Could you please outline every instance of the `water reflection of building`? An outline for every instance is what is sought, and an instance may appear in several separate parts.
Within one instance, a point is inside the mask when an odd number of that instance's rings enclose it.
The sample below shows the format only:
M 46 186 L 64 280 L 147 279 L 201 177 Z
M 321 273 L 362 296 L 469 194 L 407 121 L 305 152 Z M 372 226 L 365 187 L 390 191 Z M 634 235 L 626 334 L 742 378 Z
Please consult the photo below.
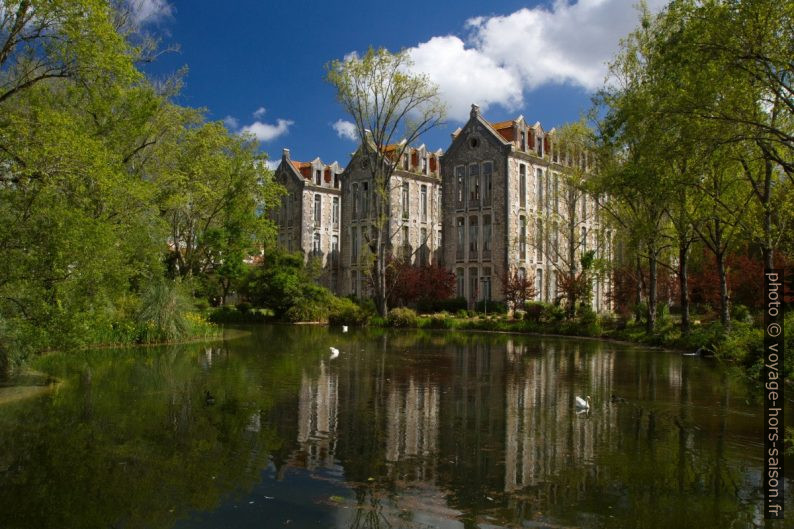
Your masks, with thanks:
M 556 352 L 552 346 L 546 347 L 543 356 L 512 357 L 518 360 L 505 376 L 505 460 L 504 491 L 510 492 L 539 484 L 572 464 L 592 460 L 596 450 L 596 436 L 610 430 L 609 425 L 614 419 L 614 409 L 597 401 L 592 404 L 599 412 L 590 414 L 577 413 L 573 405 L 577 387 L 586 387 L 594 396 L 607 394 L 614 368 L 614 355 L 581 355 L 578 345 L 559 344 Z M 510 344 L 508 351 L 516 349 Z
M 386 405 L 387 423 L 385 460 L 391 463 L 406 461 L 411 463 L 411 469 L 402 468 L 401 479 L 425 481 L 431 479 L 435 454 L 437 449 L 439 421 L 439 386 L 431 384 L 429 380 L 418 382 L 411 376 L 407 384 L 388 383 Z
M 304 459 L 303 466 L 309 469 L 313 469 L 319 466 L 329 467 L 333 465 L 336 445 L 336 438 L 338 414 L 338 377 L 326 366 L 325 362 L 321 362 L 318 375 L 312 378 L 304 372 L 301 381 L 298 406 L 298 431 L 297 440 L 299 444 L 301 454 Z

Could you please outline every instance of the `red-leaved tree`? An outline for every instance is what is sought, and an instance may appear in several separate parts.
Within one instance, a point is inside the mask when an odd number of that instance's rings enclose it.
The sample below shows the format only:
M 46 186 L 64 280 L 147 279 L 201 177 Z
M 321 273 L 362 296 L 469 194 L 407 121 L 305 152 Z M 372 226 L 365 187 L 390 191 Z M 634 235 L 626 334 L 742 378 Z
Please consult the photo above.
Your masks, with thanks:
M 520 274 L 518 269 L 513 268 L 508 273 L 500 277 L 503 296 L 510 310 L 514 311 L 519 308 L 523 308 L 527 300 L 534 298 L 538 294 L 534 284 L 534 278 L 526 274 Z

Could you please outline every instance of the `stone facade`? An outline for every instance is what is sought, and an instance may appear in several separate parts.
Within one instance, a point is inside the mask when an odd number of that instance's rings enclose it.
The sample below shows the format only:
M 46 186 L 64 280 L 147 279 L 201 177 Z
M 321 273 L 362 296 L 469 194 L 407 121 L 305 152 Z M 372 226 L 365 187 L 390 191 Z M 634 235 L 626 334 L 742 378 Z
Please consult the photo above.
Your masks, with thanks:
M 482 117 L 477 106 L 473 105 L 469 121 L 453 135 L 452 144 L 442 159 L 443 203 L 444 261 L 457 277 L 457 295 L 466 298 L 471 306 L 485 298 L 498 300 L 502 298 L 502 279 L 514 270 L 534 279 L 538 300 L 553 301 L 558 297 L 557 278 L 570 260 L 566 254 L 570 232 L 576 235 L 576 259 L 586 249 L 595 249 L 598 257 L 605 255 L 605 242 L 611 237 L 601 231 L 596 202 L 589 196 L 561 207 L 559 198 L 565 194 L 565 175 L 572 160 L 555 152 L 554 131 L 545 132 L 539 123 L 529 126 L 521 116 L 514 120 L 492 124 Z M 607 310 L 609 284 L 605 277 L 595 280 L 592 302 L 596 310 Z
M 282 199 L 281 206 L 274 213 L 274 219 L 278 225 L 278 244 L 288 251 L 301 251 L 306 257 L 319 259 L 323 270 L 320 283 L 335 292 L 339 290 L 339 266 L 341 203 L 342 199 L 340 175 L 343 169 L 335 162 L 329 165 L 325 164 L 318 158 L 310 162 L 299 162 L 291 160 L 289 149 L 284 149 L 281 161 L 275 172 L 275 179 L 286 188 L 287 193 Z
M 404 154 L 398 162 L 390 183 L 390 208 L 388 229 L 393 255 L 397 258 L 408 260 L 413 264 L 441 263 L 441 194 L 440 161 L 442 151 L 428 151 L 424 145 L 416 148 L 406 148 Z M 368 276 L 369 269 L 367 245 L 372 237 L 375 220 L 374 206 L 377 195 L 370 171 L 366 166 L 365 158 L 356 152 L 342 175 L 342 229 L 340 284 L 339 293 L 343 295 L 369 296 Z
M 484 299 L 503 300 L 502 280 L 514 271 L 534 280 L 538 300 L 552 302 L 559 298 L 558 279 L 586 250 L 595 250 L 597 258 L 612 258 L 612 234 L 600 223 L 598 199 L 570 190 L 566 185 L 574 163 L 587 175 L 588 163 L 586 154 L 571 155 L 557 148 L 554 130 L 546 132 L 539 123 L 531 125 L 522 118 L 492 124 L 481 115 L 477 106 L 473 104 L 469 121 L 452 135 L 452 142 L 446 153 L 428 151 L 425 146 L 407 148 L 397 164 L 390 186 L 389 236 L 392 254 L 413 264 L 438 263 L 455 273 L 457 295 L 468 299 L 470 306 Z M 292 161 L 286 148 L 275 176 L 289 191 L 275 217 L 279 225 L 278 240 L 285 249 L 319 257 L 325 270 L 321 282 L 339 295 L 369 296 L 368 276 L 371 256 L 368 245 L 374 231 L 376 192 L 365 158 L 356 152 L 344 170 L 335 163 L 327 166 L 318 159 L 311 162 Z M 610 310 L 610 282 L 608 277 L 595 278 L 591 301 L 597 311 Z M 403 144 L 386 147 L 397 151 Z

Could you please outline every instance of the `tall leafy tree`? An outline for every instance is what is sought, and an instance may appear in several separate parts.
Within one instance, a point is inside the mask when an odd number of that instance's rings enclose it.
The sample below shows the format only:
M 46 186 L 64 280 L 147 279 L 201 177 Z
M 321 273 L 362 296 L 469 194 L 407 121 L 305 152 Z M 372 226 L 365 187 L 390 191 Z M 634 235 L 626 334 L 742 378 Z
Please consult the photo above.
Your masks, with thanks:
M 406 52 L 391 53 L 387 50 L 370 48 L 362 57 L 349 56 L 343 60 L 332 61 L 327 67 L 327 80 L 336 89 L 338 101 L 353 120 L 361 142 L 361 155 L 373 179 L 374 207 L 374 235 L 370 241 L 373 262 L 371 270 L 373 291 L 377 311 L 384 316 L 388 309 L 388 293 L 387 268 L 390 261 L 392 196 L 392 176 L 405 151 L 423 134 L 441 123 L 445 114 L 445 108 L 439 97 L 438 89 L 424 76 L 410 72 L 411 60 Z

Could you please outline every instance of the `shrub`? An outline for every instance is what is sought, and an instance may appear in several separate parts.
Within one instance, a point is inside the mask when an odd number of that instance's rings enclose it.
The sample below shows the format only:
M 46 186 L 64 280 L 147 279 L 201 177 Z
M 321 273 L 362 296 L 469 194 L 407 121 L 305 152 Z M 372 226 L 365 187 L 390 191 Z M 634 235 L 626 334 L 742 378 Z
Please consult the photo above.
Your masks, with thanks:
M 241 313 L 243 314 L 247 314 L 252 308 L 252 307 L 251 303 L 247 302 L 241 302 L 236 305 L 236 309 Z
M 456 317 L 461 318 L 466 318 L 469 316 L 469 312 L 465 309 L 461 308 L 456 311 Z
M 369 323 L 372 313 L 364 308 L 358 305 L 348 298 L 334 298 L 328 317 L 329 324 L 334 325 L 366 326 Z
M 542 321 L 550 323 L 557 323 L 561 321 L 565 318 L 565 312 L 564 308 L 559 305 L 551 304 L 546 304 L 542 317 Z
M 734 321 L 743 322 L 752 322 L 752 316 L 747 306 L 739 304 L 733 306 L 732 317 Z
M 539 302 L 527 302 L 525 305 L 524 319 L 538 324 L 541 320 L 542 316 L 546 309 L 546 307 L 543 303 Z
M 456 298 L 442 299 L 437 300 L 421 299 L 417 302 L 417 311 L 421 313 L 430 313 L 446 311 L 452 313 L 462 309 L 465 310 L 467 307 L 467 300 L 461 296 Z
M 508 309 L 506 304 L 502 302 L 498 301 L 489 300 L 486 304 L 485 300 L 476 302 L 475 308 L 476 312 L 482 313 L 486 312 L 486 308 L 489 314 L 502 314 L 507 313 Z
M 417 315 L 415 311 L 409 308 L 403 307 L 397 307 L 389 311 L 387 318 L 387 324 L 391 327 L 402 328 L 415 327 L 417 323 Z
M 191 302 L 178 283 L 166 280 L 160 280 L 151 284 L 143 293 L 140 310 L 137 315 L 137 321 L 143 328 L 143 341 L 149 342 L 156 341 L 171 341 L 180 339 L 188 335 L 191 326 L 184 316 L 192 306 Z

